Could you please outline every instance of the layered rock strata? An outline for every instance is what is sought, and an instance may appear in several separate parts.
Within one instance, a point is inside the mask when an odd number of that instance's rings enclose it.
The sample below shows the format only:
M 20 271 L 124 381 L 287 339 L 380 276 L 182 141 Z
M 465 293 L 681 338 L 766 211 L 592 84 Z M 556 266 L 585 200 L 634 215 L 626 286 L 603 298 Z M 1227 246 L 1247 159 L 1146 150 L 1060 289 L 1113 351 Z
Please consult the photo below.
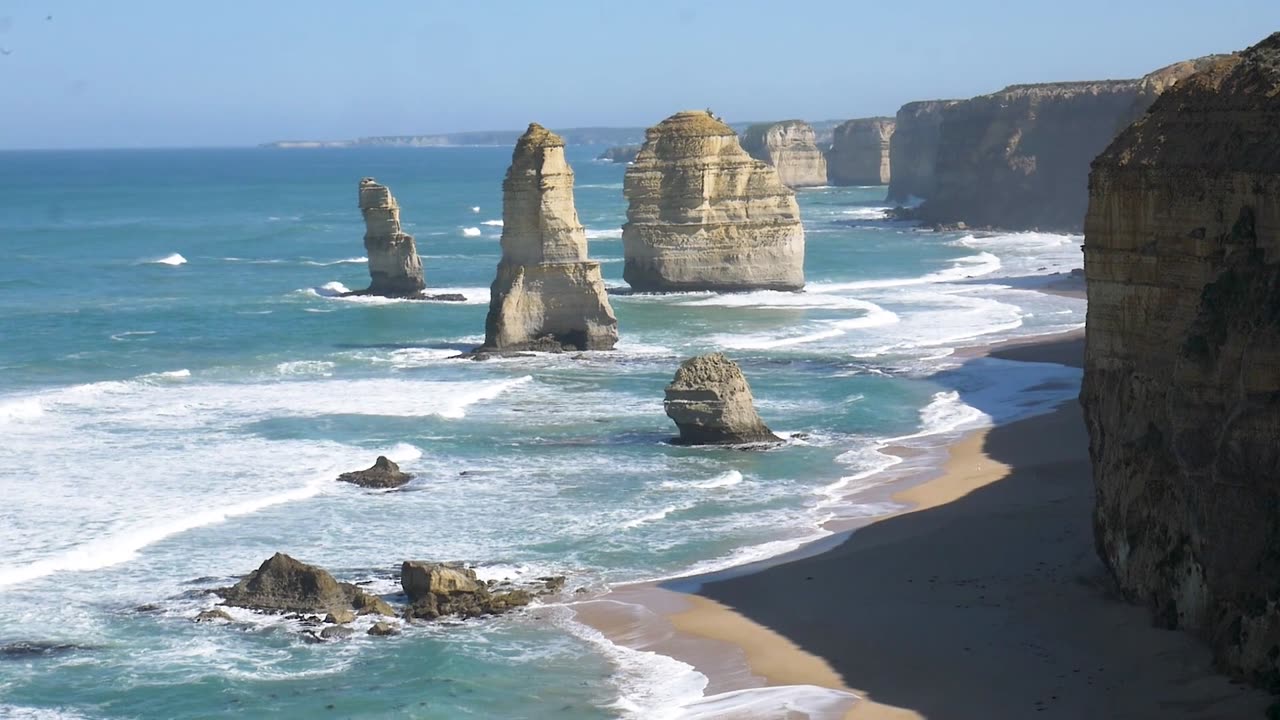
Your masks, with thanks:
M 339 475 L 338 481 L 345 482 L 368 488 L 385 489 L 399 487 L 412 480 L 413 475 L 401 472 L 398 465 L 384 456 L 379 456 L 372 467 L 362 470 L 349 472 Z
M 1079 231 L 1088 201 L 1087 181 L 1090 161 L 1100 153 L 1132 117 L 1145 110 L 1158 93 L 1192 72 L 1197 65 L 1195 61 L 1168 66 L 1140 79 L 1020 85 L 958 103 L 944 110 L 935 169 L 936 186 L 916 215 L 925 223 L 944 224 L 963 222 L 970 226 Z
M 751 125 L 742 136 L 742 147 L 753 157 L 771 165 L 777 170 L 779 178 L 784 185 L 794 188 L 826 185 L 828 172 L 826 159 L 817 146 L 814 129 L 808 124 L 800 120 L 790 120 L 775 123 Z
M 902 106 L 897 113 L 889 149 L 889 162 L 892 172 L 889 180 L 888 201 L 898 203 L 908 203 L 914 198 L 923 199 L 930 197 L 934 191 L 936 162 L 944 110 L 960 102 L 956 100 L 915 101 Z
M 486 324 L 486 341 L 481 351 L 513 351 L 535 349 L 609 350 L 618 341 L 617 323 L 603 284 L 599 263 L 588 260 L 586 234 L 578 219 L 573 200 L 573 171 L 565 160 L 563 139 L 534 123 L 517 142 L 504 183 L 502 255 L 491 290 L 491 302 Z
M 422 300 L 451 301 L 465 301 L 465 296 L 456 293 L 430 295 L 425 293 L 425 282 L 423 269 L 413 236 L 403 232 L 400 222 L 398 203 L 387 187 L 376 182 L 375 178 L 367 177 L 360 181 L 358 194 L 359 204 L 366 226 L 364 241 L 371 283 L 367 289 L 344 293 L 345 296 L 378 296 Z
M 682 363 L 671 382 L 665 389 L 664 409 L 681 433 L 676 443 L 694 445 L 762 443 L 773 443 L 782 441 L 763 423 L 754 406 L 754 399 L 744 374 L 736 364 L 721 353 L 712 353 L 689 359 Z
M 1098 552 L 1128 599 L 1149 605 L 1161 625 L 1194 629 L 1211 643 L 1221 664 L 1272 688 L 1280 686 L 1280 397 L 1280 36 L 1278 32 L 1238 56 L 1219 59 L 1159 97 L 1146 116 L 1124 131 L 1093 163 L 1085 227 L 1085 271 L 1088 289 L 1086 365 L 1081 399 L 1086 412 L 1097 493 L 1094 523 Z
M 895 132 L 896 124 L 894 118 L 876 117 L 849 120 L 836 127 L 828 156 L 828 174 L 831 184 L 844 186 L 861 185 L 885 185 L 891 182 L 891 139 Z
M 645 144 L 625 175 L 624 192 L 629 204 L 622 237 L 625 256 L 624 278 L 636 291 L 737 291 L 763 289 L 796 290 L 803 287 L 804 234 L 794 193 L 781 182 L 775 169 L 749 156 L 741 147 L 733 130 L 706 111 L 686 111 L 673 115 L 647 131 Z

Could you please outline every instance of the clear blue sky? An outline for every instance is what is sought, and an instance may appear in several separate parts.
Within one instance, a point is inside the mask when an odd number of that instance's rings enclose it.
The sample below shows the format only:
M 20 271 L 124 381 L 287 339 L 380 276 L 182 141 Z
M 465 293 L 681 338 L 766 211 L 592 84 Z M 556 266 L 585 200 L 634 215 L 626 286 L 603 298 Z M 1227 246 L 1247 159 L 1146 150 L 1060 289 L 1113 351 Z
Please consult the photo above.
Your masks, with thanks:
M 1280 0 L 921 0 L 862 2 L 856 0 L 686 1 L 545 0 L 442 2 L 425 0 L 0 0 L 0 113 L 0 148 L 251 145 L 277 139 L 340 139 L 360 136 L 519 128 L 533 120 L 552 126 L 649 125 L 678 109 L 709 107 L 730 120 L 843 118 L 892 113 L 907 100 L 979 95 L 1012 83 L 1136 76 L 1182 58 L 1241 49 L 1280 28 Z

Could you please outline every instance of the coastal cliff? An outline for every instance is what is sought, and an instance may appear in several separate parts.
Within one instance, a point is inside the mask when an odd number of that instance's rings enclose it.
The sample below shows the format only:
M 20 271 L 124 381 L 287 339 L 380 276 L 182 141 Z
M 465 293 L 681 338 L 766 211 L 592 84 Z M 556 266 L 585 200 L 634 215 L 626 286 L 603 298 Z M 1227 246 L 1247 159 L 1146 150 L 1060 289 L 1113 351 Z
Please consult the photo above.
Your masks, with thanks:
M 762 289 L 793 290 L 803 287 L 804 233 L 794 193 L 781 182 L 775 169 L 749 156 L 741 147 L 733 130 L 706 111 L 686 111 L 673 115 L 647 131 L 646 142 L 625 175 L 624 194 L 629 203 L 622 237 L 625 257 L 624 278 L 636 291 L 732 291 Z
M 942 120 L 944 110 L 956 104 L 958 100 L 932 100 L 908 103 L 902 106 L 897 113 L 889 150 L 889 162 L 892 172 L 889 180 L 888 201 L 905 204 L 913 197 L 923 199 L 932 195 L 935 184 L 935 171 Z
M 485 350 L 553 349 L 611 350 L 618 339 L 616 320 L 605 291 L 599 263 L 587 260 L 587 241 L 573 202 L 573 171 L 564 158 L 564 140 L 534 122 L 518 140 L 503 185 L 503 209 L 502 256 L 491 290 L 491 303 L 486 322 Z
M 742 147 L 753 157 L 771 165 L 776 169 L 783 184 L 791 188 L 827 185 L 827 160 L 817 146 L 815 131 L 811 126 L 800 120 L 789 120 L 775 123 L 751 125 L 742 136 Z
M 1163 68 L 1141 79 L 1018 85 L 954 104 L 944 110 L 936 162 L 936 188 L 917 212 L 919 219 L 929 223 L 964 222 L 972 226 L 993 226 L 1011 229 L 1043 229 L 1079 231 L 1088 201 L 1087 183 L 1089 164 L 1129 121 L 1145 110 L 1158 94 L 1195 70 L 1196 60 Z
M 1093 163 L 1085 228 L 1085 269 L 1088 285 L 1087 351 L 1082 399 L 1089 431 L 1096 489 L 1095 538 L 1100 555 L 1128 599 L 1149 605 L 1160 625 L 1193 629 L 1211 644 L 1220 663 L 1269 688 L 1280 686 L 1280 345 L 1280 36 L 1278 32 L 1237 56 L 1219 58 L 1160 97 L 1145 117 L 1125 130 Z
M 876 117 L 849 120 L 835 128 L 832 143 L 827 156 L 830 184 L 843 186 L 858 185 L 883 185 L 891 182 L 891 164 L 890 160 L 891 140 L 895 132 L 895 122 L 894 118 Z
M 413 237 L 402 231 L 399 218 L 399 206 L 387 187 L 378 183 L 371 176 L 360 180 L 358 194 L 359 204 L 366 226 L 364 241 L 372 284 L 362 294 L 396 297 L 409 297 L 417 295 L 425 289 L 423 269 Z
M 608 148 L 596 157 L 597 160 L 607 161 L 617 164 L 623 164 L 633 162 L 641 146 L 639 145 L 622 145 L 620 146 L 613 146 Z

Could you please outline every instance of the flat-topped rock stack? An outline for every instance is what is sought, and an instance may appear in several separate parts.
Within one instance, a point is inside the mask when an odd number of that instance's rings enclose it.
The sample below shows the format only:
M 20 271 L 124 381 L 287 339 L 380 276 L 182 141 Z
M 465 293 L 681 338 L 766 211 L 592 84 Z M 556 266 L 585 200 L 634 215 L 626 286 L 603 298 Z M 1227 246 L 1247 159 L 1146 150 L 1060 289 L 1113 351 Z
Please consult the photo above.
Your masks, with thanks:
M 827 184 L 827 161 L 817 144 L 814 128 L 801 120 L 788 120 L 779 122 L 752 125 L 743 133 L 742 146 L 753 157 L 771 165 L 776 169 L 783 184 L 791 188 L 821 186 Z
M 564 140 L 534 122 L 517 142 L 504 182 L 502 255 L 492 287 L 484 351 L 553 350 L 609 350 L 618 342 L 617 323 L 604 286 L 599 263 L 587 259 L 587 239 L 574 207 L 573 190 L 574 173 L 564 158 Z
M 827 156 L 828 177 L 832 185 L 849 186 L 884 185 L 890 183 L 892 174 L 890 161 L 891 139 L 895 132 L 895 119 L 885 117 L 851 119 L 834 128 L 832 143 Z
M 794 193 L 782 183 L 775 168 L 746 154 L 732 129 L 706 111 L 685 111 L 672 116 L 646 131 L 646 142 L 626 172 L 624 190 L 629 205 L 622 238 L 625 256 L 624 278 L 634 290 L 648 292 L 694 291 L 797 290 L 804 286 L 804 232 Z
M 1273 689 L 1280 678 L 1280 400 L 1280 32 L 1241 54 L 1210 61 L 1208 69 L 1179 81 L 1093 162 L 1085 226 L 1085 269 L 1088 297 L 1086 357 L 1082 392 L 1097 494 L 1094 522 L 1097 550 L 1127 599 L 1149 605 L 1159 625 L 1192 629 L 1211 644 L 1220 665 Z
M 378 183 L 371 177 L 365 177 L 359 183 L 359 204 L 366 226 L 364 242 L 372 284 L 362 294 L 396 297 L 409 297 L 421 293 L 425 288 L 424 273 L 413 236 L 403 232 L 401 228 L 398 203 L 387 187 Z

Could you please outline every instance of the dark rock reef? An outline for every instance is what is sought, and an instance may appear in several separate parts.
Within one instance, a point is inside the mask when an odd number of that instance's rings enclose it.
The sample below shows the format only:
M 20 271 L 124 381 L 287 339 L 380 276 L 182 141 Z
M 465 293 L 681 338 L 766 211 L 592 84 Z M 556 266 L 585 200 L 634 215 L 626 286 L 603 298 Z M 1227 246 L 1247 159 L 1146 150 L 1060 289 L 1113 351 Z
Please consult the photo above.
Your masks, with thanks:
M 1088 202 L 1087 182 L 1090 160 L 1107 147 L 1126 123 L 1144 110 L 1159 93 L 1192 72 L 1198 63 L 1194 61 L 1168 66 L 1140 79 L 1054 83 L 1011 86 L 1000 91 L 956 103 L 943 110 L 935 172 L 935 186 L 916 215 L 927 224 L 965 223 L 972 227 L 1079 231 Z
M 398 465 L 384 456 L 379 456 L 376 460 L 374 465 L 368 469 L 343 473 L 337 477 L 338 481 L 350 483 L 367 488 L 386 489 L 399 487 L 411 481 L 414 475 L 401 472 Z
M 887 198 L 890 202 L 905 203 L 914 198 L 924 199 L 932 195 L 935 185 L 935 169 L 944 110 L 960 101 L 954 100 L 931 100 L 914 102 L 903 105 L 897 113 L 889 149 L 889 163 L 892 170 Z
M 401 571 L 401 585 L 411 604 L 404 612 L 405 619 L 435 619 L 443 616 L 472 617 L 499 613 L 529 604 L 535 596 L 527 590 L 516 589 L 494 592 L 476 576 L 472 569 L 454 565 L 413 561 L 404 561 Z
M 894 118 L 874 117 L 849 120 L 834 129 L 832 143 L 827 155 L 827 170 L 830 184 L 840 186 L 883 185 L 891 182 L 891 140 L 895 133 L 896 124 Z
M 323 614 L 345 610 L 353 610 L 360 614 L 395 615 L 394 610 L 384 601 L 349 583 L 341 583 L 325 570 L 299 561 L 282 553 L 276 553 L 234 586 L 216 591 L 227 605 L 268 612 L 284 613 L 289 612 Z
M 675 443 L 690 445 L 773 443 L 782 442 L 763 422 L 755 409 L 753 396 L 745 377 L 737 365 L 721 353 L 712 353 L 685 360 L 678 369 L 673 380 L 665 389 L 664 408 L 681 433 Z
M 1210 642 L 1221 665 L 1273 689 L 1280 689 L 1280 379 L 1280 36 L 1278 32 L 1237 56 L 1219 58 L 1163 94 L 1140 121 L 1126 129 L 1093 163 L 1085 228 L 1085 271 L 1088 288 L 1086 365 L 1081 399 L 1086 411 L 1097 494 L 1094 522 L 1098 552 L 1128 599 L 1148 605 L 1161 625 L 1191 629 Z

